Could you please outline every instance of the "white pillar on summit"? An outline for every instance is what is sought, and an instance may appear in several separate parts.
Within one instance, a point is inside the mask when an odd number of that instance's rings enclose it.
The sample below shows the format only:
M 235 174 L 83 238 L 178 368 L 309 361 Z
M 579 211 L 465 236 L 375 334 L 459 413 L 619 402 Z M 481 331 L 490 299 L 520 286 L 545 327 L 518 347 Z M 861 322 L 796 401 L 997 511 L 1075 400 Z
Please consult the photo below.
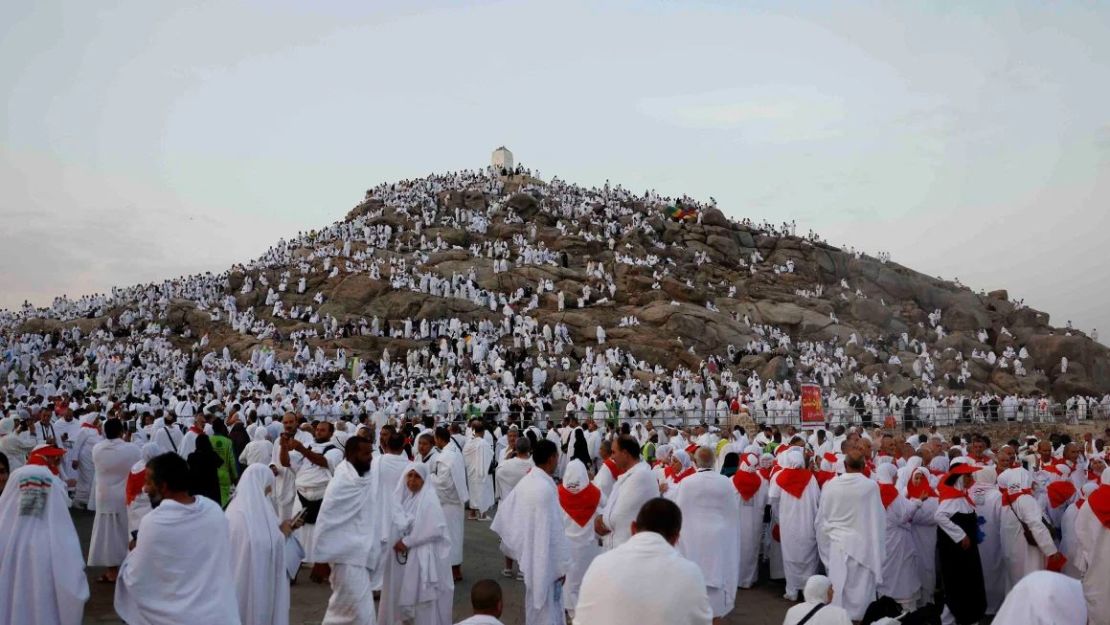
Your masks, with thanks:
M 495 171 L 499 172 L 503 170 L 510 173 L 514 166 L 513 156 L 510 150 L 501 145 L 500 147 L 493 151 L 491 159 L 491 164 Z

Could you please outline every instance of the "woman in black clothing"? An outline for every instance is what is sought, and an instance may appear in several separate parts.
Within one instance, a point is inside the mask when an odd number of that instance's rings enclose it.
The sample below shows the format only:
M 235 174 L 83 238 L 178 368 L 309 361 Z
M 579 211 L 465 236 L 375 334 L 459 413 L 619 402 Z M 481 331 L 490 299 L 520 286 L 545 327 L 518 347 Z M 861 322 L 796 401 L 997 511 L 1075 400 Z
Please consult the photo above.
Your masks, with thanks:
M 218 470 L 224 463 L 215 452 L 207 435 L 199 434 L 196 440 L 196 450 L 189 454 L 187 461 L 189 466 L 191 487 L 190 494 L 204 496 L 219 504 L 221 503 L 221 493 Z
M 245 425 L 241 422 L 237 422 L 230 430 L 227 436 L 232 441 L 234 457 L 238 466 L 237 474 L 240 476 L 245 468 L 238 460 L 246 446 L 250 441 L 250 437 L 247 432 Z
M 728 452 L 723 459 L 721 473 L 727 477 L 731 477 L 735 474 L 739 467 L 739 455 L 734 452 Z
M 588 445 L 582 429 L 576 429 L 574 432 L 574 438 L 571 459 L 576 459 L 581 460 L 586 467 L 592 469 L 593 465 L 588 452 Z

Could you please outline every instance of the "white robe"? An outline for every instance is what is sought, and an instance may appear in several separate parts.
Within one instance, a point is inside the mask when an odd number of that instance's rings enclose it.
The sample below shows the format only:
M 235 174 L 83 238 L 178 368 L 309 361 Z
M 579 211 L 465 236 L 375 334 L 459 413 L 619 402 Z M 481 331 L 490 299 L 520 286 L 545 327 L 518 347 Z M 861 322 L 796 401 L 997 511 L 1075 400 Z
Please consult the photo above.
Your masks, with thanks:
M 1035 571 L 1044 570 L 1046 557 L 1055 554 L 1057 550 L 1050 533 L 1041 521 L 1041 507 L 1032 496 L 1020 496 L 1008 506 L 1003 506 L 1001 513 L 1001 537 L 1002 551 L 1007 569 L 1007 595 L 1025 575 Z M 1019 518 L 1024 522 L 1036 539 L 1038 546 L 1032 546 L 1027 543 Z
M 465 466 L 461 454 L 452 441 L 445 446 L 433 459 L 431 480 L 436 488 L 437 496 L 447 524 L 447 529 L 451 542 L 450 563 L 453 567 L 463 563 L 464 530 L 465 518 L 464 504 L 468 498 Z
M 575 625 L 607 625 L 619 623 L 682 625 L 710 625 L 713 619 L 705 582 L 697 565 L 684 558 L 659 534 L 652 532 L 640 532 L 616 548 L 596 557 L 583 578 L 582 588 L 575 611 Z
M 739 537 L 736 526 L 740 511 L 740 496 L 728 478 L 709 469 L 701 470 L 680 482 L 672 498 L 682 512 L 682 529 L 677 546 L 679 553 L 699 566 L 706 584 L 714 617 L 723 617 L 733 610 L 739 574 Z
M 289 621 L 290 587 L 285 567 L 285 537 L 279 529 L 279 522 L 270 499 L 264 490 L 273 484 L 274 477 L 268 465 L 248 466 L 242 475 L 226 511 L 229 527 L 229 536 L 232 552 L 232 570 L 241 621 L 245 625 L 287 625 Z
M 216 625 L 240 625 L 240 620 L 233 579 L 228 524 L 220 505 L 199 495 L 192 504 L 182 504 L 172 500 L 164 501 L 142 520 L 135 549 L 130 552 L 121 566 L 115 589 L 115 609 L 120 618 L 130 625 L 194 625 L 201 623 Z M 188 542 L 188 549 L 183 547 L 183 527 L 205 539 Z
M 601 491 L 603 495 L 607 497 L 611 494 L 616 480 L 613 476 L 613 474 L 608 465 L 602 463 L 595 476 L 593 482 Z
M 83 426 L 77 435 L 77 441 L 71 454 L 79 462 L 77 482 L 75 490 L 75 500 L 80 503 L 86 504 L 90 510 L 95 510 L 95 501 L 93 497 L 93 492 L 95 477 L 95 471 L 92 451 L 97 444 L 104 440 L 95 428 Z
M 375 525 L 380 534 L 377 538 L 384 547 L 380 552 L 378 565 L 373 566 L 372 587 L 375 591 L 382 589 L 385 559 L 392 557 L 391 545 L 388 541 L 391 526 L 390 521 L 394 499 L 397 493 L 395 488 L 409 462 L 404 455 L 387 453 L 373 458 L 369 474 L 373 481 L 377 499 L 375 502 L 377 518 Z
M 816 530 L 814 523 L 818 510 L 818 502 L 822 494 L 815 478 L 811 477 L 800 497 L 796 497 L 784 491 L 775 480 L 780 476 L 777 474 L 772 478 L 767 497 L 772 502 L 773 510 L 777 508 L 776 520 L 779 526 L 780 543 L 788 593 L 800 593 L 809 577 L 817 573 L 819 563 Z
M 318 559 L 333 566 L 330 580 L 332 592 L 323 621 L 323 625 L 375 625 L 375 612 L 371 586 L 371 576 L 378 566 L 385 548 L 383 533 L 379 524 L 382 518 L 380 508 L 382 504 L 376 481 L 371 471 L 361 476 L 350 462 L 343 461 L 336 467 L 334 475 L 326 490 L 317 521 L 316 551 Z
M 987 601 L 986 615 L 995 614 L 1003 602 L 1007 588 L 1008 571 L 1002 549 L 1002 538 L 1001 517 L 1003 509 L 1001 492 L 993 485 L 987 487 L 976 483 L 968 493 L 974 498 L 976 515 L 984 520 L 979 526 L 984 538 L 978 545 Z M 930 585 L 925 590 L 932 591 L 936 586 Z M 933 532 L 935 548 L 935 528 Z
M 268 464 L 272 461 L 274 449 L 274 444 L 266 438 L 267 431 L 265 427 L 258 426 L 251 435 L 251 440 L 244 448 L 238 459 L 245 467 L 254 464 L 264 463 Z
M 875 589 L 882 580 L 883 562 L 885 558 L 885 516 L 877 484 L 860 473 L 848 473 L 836 477 L 826 483 L 822 492 L 816 526 L 822 530 L 818 534 L 818 546 L 834 590 L 834 604 L 844 608 L 854 620 L 861 619 L 866 608 L 875 598 Z
M 95 505 L 96 509 L 89 552 L 88 566 L 118 566 L 127 555 L 129 539 L 127 509 L 125 495 L 126 484 L 131 468 L 142 456 L 138 446 L 118 438 L 97 443 L 92 451 L 95 470 Z
M 919 605 L 927 605 L 933 603 L 935 594 L 937 573 L 936 569 L 937 559 L 937 530 L 935 515 L 939 502 L 936 497 L 929 497 L 921 503 L 914 515 L 912 528 L 914 549 L 920 569 L 922 587 L 919 599 Z
M 574 617 L 574 610 L 580 592 L 582 580 L 591 563 L 601 551 L 594 529 L 594 521 L 603 509 L 606 497 L 599 493 L 598 507 L 582 526 L 563 510 L 563 525 L 570 547 L 570 567 L 568 571 L 565 586 L 565 607 Z M 567 475 L 574 471 L 574 467 L 582 464 L 573 462 L 568 465 Z M 569 479 L 565 477 L 563 484 L 566 488 Z M 583 468 L 582 475 L 586 474 Z
M 760 545 L 762 541 L 764 525 L 764 513 L 769 487 L 768 481 L 760 476 L 761 485 L 748 501 L 740 497 L 739 520 L 737 524 L 739 553 L 739 574 L 737 584 L 740 588 L 751 588 L 756 582 L 758 577 Z
M 1082 559 L 1081 568 L 1084 572 L 1082 583 L 1092 623 L 1110 623 L 1110 528 L 1103 525 L 1091 509 L 1088 501 L 1079 511 L 1076 520 L 1076 536 Z M 1101 489 L 1110 488 L 1107 484 L 1107 468 L 1104 472 Z
M 513 458 L 503 461 L 497 465 L 494 476 L 497 496 L 498 500 L 503 501 L 511 492 L 516 485 L 534 465 L 531 459 Z
M 494 500 L 493 476 L 489 474 L 489 468 L 494 456 L 493 447 L 483 439 L 472 437 L 467 440 L 463 449 L 467 478 L 470 506 L 483 514 L 493 506 Z
M 378 620 L 382 625 L 439 625 L 450 622 L 454 587 L 448 559 L 450 548 L 446 525 L 434 488 L 427 483 L 428 467 L 410 462 L 396 486 L 390 522 L 390 536 L 385 545 L 391 556 L 384 561 L 384 577 Z M 419 472 L 426 482 L 419 492 L 413 494 L 405 485 L 405 476 L 411 469 Z M 409 549 L 405 564 L 401 564 L 392 547 L 400 539 Z
M 913 537 L 912 522 L 914 516 L 920 507 L 919 503 L 907 499 L 901 493 L 885 508 L 885 552 L 891 556 L 884 559 L 882 581 L 877 588 L 879 594 L 890 597 L 900 602 L 916 601 L 922 586 L 920 576 L 921 566 L 918 561 Z
M 1039 625 L 1095 625 L 1108 622 L 1096 618 L 1094 614 L 1089 614 L 1083 599 L 1083 588 L 1079 582 L 1062 574 L 1045 571 L 1031 573 L 1014 587 L 992 622 L 1002 624 Z
M 0 614 L 7 625 L 80 625 L 89 592 L 79 539 L 69 512 L 69 503 L 64 483 L 43 466 L 27 464 L 11 473 L 6 487 L 0 497 L 0 571 Z
M 659 486 L 647 463 L 639 462 L 618 478 L 608 498 L 602 516 L 603 522 L 612 532 L 609 542 L 610 548 L 617 548 L 631 537 L 631 525 L 645 502 L 659 496 Z
M 507 556 L 517 561 L 525 579 L 525 625 L 553 625 L 565 623 L 562 601 L 558 598 L 557 581 L 566 575 L 570 567 L 570 545 L 561 522 L 562 510 L 559 505 L 556 485 L 550 475 L 538 468 L 529 472 L 502 503 L 491 525 L 491 529 L 501 537 L 503 549 Z

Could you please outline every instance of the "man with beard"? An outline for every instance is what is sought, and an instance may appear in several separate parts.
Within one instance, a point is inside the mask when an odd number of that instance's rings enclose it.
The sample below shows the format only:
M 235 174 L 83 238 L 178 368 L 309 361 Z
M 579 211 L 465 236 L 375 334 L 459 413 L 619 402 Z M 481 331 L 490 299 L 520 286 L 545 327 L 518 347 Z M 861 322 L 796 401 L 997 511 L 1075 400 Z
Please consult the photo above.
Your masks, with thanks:
M 314 441 L 307 445 L 297 438 L 283 435 L 280 440 L 279 451 L 280 465 L 295 472 L 296 493 L 304 524 L 299 530 L 299 539 L 305 552 L 304 561 L 313 564 L 310 580 L 321 584 L 328 576 L 330 572 L 326 563 L 318 561 L 315 556 L 315 525 L 324 494 L 336 466 L 343 458 L 343 451 L 331 442 L 334 432 L 334 424 L 324 421 L 316 425 Z
M 114 607 L 121 619 L 134 625 L 153 623 L 168 625 L 191 625 L 199 623 L 218 625 L 238 625 L 240 621 L 234 583 L 231 577 L 229 526 L 220 505 L 207 498 L 189 494 L 189 469 L 186 461 L 176 454 L 167 453 L 148 461 L 145 489 L 154 508 L 141 522 L 135 547 L 121 564 L 116 584 Z M 185 529 L 199 539 L 183 541 Z
M 376 612 L 371 587 L 371 581 L 385 551 L 379 521 L 378 507 L 382 506 L 378 486 L 371 475 L 372 442 L 368 439 L 355 436 L 347 440 L 345 458 L 336 468 L 334 477 L 327 486 L 317 521 L 317 558 L 332 565 L 330 580 L 332 592 L 323 622 L 332 625 L 364 625 L 374 622 Z

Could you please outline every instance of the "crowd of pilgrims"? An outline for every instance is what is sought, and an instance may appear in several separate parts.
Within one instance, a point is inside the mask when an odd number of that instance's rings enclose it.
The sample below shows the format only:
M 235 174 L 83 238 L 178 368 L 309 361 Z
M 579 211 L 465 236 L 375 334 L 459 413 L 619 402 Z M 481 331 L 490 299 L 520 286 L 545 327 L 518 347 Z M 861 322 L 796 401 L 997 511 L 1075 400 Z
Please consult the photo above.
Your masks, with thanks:
M 787 600 L 800 602 L 787 613 L 784 624 L 849 622 L 976 623 L 987 615 L 1014 623 L 1106 623 L 1110 617 L 1110 480 L 1105 435 L 1026 437 L 1001 443 L 978 433 L 944 436 L 935 425 L 894 431 L 857 425 L 804 430 L 768 425 L 756 430 L 702 423 L 692 427 L 571 416 L 545 424 L 492 413 L 457 421 L 432 415 L 388 417 L 384 422 L 308 419 L 284 405 L 267 416 L 237 411 L 225 418 L 179 405 L 153 421 L 136 422 L 123 402 L 75 415 L 76 398 L 39 407 L 32 418 L 15 426 L 34 441 L 27 456 L 1 454 L 0 578 L 16 581 L 0 595 L 0 609 L 15 623 L 80 623 L 88 593 L 84 567 L 103 569 L 99 582 L 115 583 L 115 610 L 128 623 L 288 624 L 290 582 L 299 578 L 332 585 L 324 623 L 451 624 L 455 583 L 463 578 L 465 532 L 493 530 L 501 538 L 504 583 L 524 582 L 524 623 L 710 623 L 744 607 L 744 589 L 783 583 Z M 95 511 L 91 543 L 84 558 L 68 509 L 73 505 Z M 1053 589 L 1050 600 L 1014 589 L 1024 582 Z M 467 623 L 497 623 L 501 608 L 488 607 Z M 1048 620 L 1010 620 L 1004 616 L 1046 609 Z M 15 570 L 25 556 L 44 559 L 44 568 Z M 11 416 L 0 422 L 11 433 Z
M 617 263 L 651 268 L 654 289 L 671 278 L 723 299 L 736 295 L 736 285 L 678 267 L 708 263 L 708 255 L 656 240 L 654 207 L 673 200 L 609 186 L 589 190 L 557 180 L 523 189 L 540 195 L 559 232 L 609 249 L 612 262 L 576 260 L 543 245 L 536 228 L 508 209 L 502 180 L 482 172 L 460 172 L 374 187 L 354 217 L 275 245 L 259 258 L 222 274 L 202 274 L 0 313 L 0 455 L 17 488 L 5 488 L 0 514 L 24 519 L 4 549 L 22 549 L 28 536 L 59 532 L 54 575 L 72 576 L 83 567 L 65 508 L 74 505 L 97 511 L 88 566 L 104 568 L 103 581 L 116 582 L 116 609 L 129 623 L 175 622 L 164 614 L 198 615 L 184 596 L 204 597 L 213 622 L 285 623 L 289 576 L 308 562 L 310 579 L 333 584 L 328 622 L 449 623 L 452 582 L 461 572 L 463 518 L 486 519 L 491 508 L 530 520 L 494 522 L 508 558 L 505 577 L 521 576 L 532 590 L 527 623 L 557 622 L 565 608 L 579 623 L 598 622 L 605 602 L 580 597 L 592 558 L 631 541 L 630 522 L 655 497 L 678 503 L 685 526 L 702 528 L 671 541 L 702 577 L 706 604 L 682 597 L 692 623 L 723 616 L 758 573 L 786 581 L 788 598 L 827 592 L 857 620 L 871 595 L 886 595 L 907 611 L 936 604 L 934 554 L 962 534 L 953 518 L 982 510 L 982 566 L 1005 566 L 1006 575 L 987 572 L 984 613 L 993 613 L 1005 592 L 1039 564 L 1074 576 L 1106 574 L 1068 527 L 1100 481 L 1101 440 L 1079 446 L 1041 440 L 979 450 L 982 441 L 915 436 L 893 448 L 873 427 L 1037 421 L 1057 411 L 1075 422 L 1110 414 L 1110 397 L 1073 396 L 1057 407 L 1046 398 L 966 392 L 970 361 L 1024 375 L 1031 359 L 1023 346 L 993 352 L 985 329 L 956 374 L 937 371 L 943 355 L 923 337 L 944 338 L 942 311 L 933 311 L 919 333 L 825 341 L 795 339 L 784 329 L 728 312 L 752 339 L 714 354 L 676 342 L 702 359 L 697 368 L 647 362 L 608 340 L 604 326 L 584 334 L 560 322 L 540 323 L 540 308 L 585 309 L 615 298 Z M 873 570 L 877 591 L 844 590 L 844 571 L 819 551 L 821 488 L 860 454 L 885 511 L 868 543 L 897 549 L 915 564 L 892 572 Z M 432 297 L 465 299 L 487 312 L 465 318 L 336 317 L 318 284 L 356 274 Z M 566 266 L 580 273 L 581 290 L 564 293 L 548 278 L 505 292 L 480 286 L 477 266 L 501 273 L 526 265 Z M 221 328 L 259 341 L 241 360 L 170 317 L 184 299 Z M 900 365 L 899 353 L 911 352 L 915 392 L 885 395 L 882 376 L 862 374 L 852 346 Z M 797 439 L 787 423 L 798 422 L 802 382 L 819 384 L 833 429 Z M 1018 558 L 1002 547 L 1015 525 L 991 505 L 1005 492 L 1039 541 L 1037 551 Z M 181 582 L 173 597 L 147 583 L 168 558 L 214 574 Z M 745 355 L 785 353 L 788 377 L 767 380 L 736 365 Z M 408 346 L 365 361 L 341 342 L 359 336 L 403 339 Z M 83 600 L 75 580 L 71 591 L 43 601 L 58 613 L 35 621 L 79 622 Z M 213 549 L 182 554 L 177 532 L 194 522 L 211 528 Z M 446 276 L 427 266 L 434 253 L 464 251 L 471 269 Z M 477 189 L 495 198 L 484 209 L 440 202 L 442 192 Z M 736 261 L 750 272 L 793 273 L 792 261 L 772 266 L 757 252 Z M 845 282 L 802 289 L 804 296 L 867 297 Z M 1027 510 L 1033 501 L 1053 523 L 1051 547 Z M 552 532 L 539 557 L 519 527 Z M 507 505 L 517 482 L 527 484 L 534 506 Z M 705 473 L 731 480 L 704 486 L 723 506 L 707 506 L 699 486 Z M 795 226 L 744 223 L 755 231 L 786 237 Z M 731 427 L 745 416 L 771 427 L 748 435 Z M 447 243 L 444 228 L 474 234 L 466 248 Z M 497 223 L 521 226 L 508 240 L 485 237 Z M 33 320 L 62 321 L 60 329 L 21 331 Z M 1060 483 L 1076 490 L 1062 505 L 1052 505 Z M 969 623 L 963 598 L 945 616 Z M 1091 593 L 1092 614 L 1105 613 L 1105 596 Z M 964 476 L 952 467 L 975 467 L 973 487 Z M 47 592 L 39 579 L 17 592 Z M 833 622 L 831 606 L 809 622 Z M 628 236 L 652 250 L 640 257 Z M 640 325 L 635 315 L 624 315 L 620 326 Z M 731 537 L 703 538 L 727 526 Z M 731 514 L 722 524 L 703 515 Z M 837 392 L 847 380 L 859 392 Z M 379 591 L 378 609 L 364 598 Z M 547 509 L 548 521 L 528 515 Z M 706 208 L 688 197 L 683 206 Z
M 558 180 L 527 185 L 520 190 L 543 197 L 541 207 L 562 235 L 600 244 L 608 251 L 596 259 L 571 258 L 544 245 L 536 222 L 527 223 L 509 206 L 504 179 L 479 171 L 465 171 L 377 186 L 366 193 L 367 202 L 348 219 L 276 244 L 258 258 L 221 274 L 206 273 L 72 299 L 60 297 L 48 308 L 0 312 L 0 329 L 8 387 L 50 385 L 65 391 L 97 389 L 146 392 L 156 379 L 184 380 L 193 387 L 211 380 L 224 388 L 297 380 L 348 370 L 354 364 L 380 374 L 383 382 L 412 394 L 427 392 L 425 377 L 445 386 L 466 387 L 469 375 L 498 377 L 497 384 L 516 396 L 543 389 L 552 370 L 578 373 L 578 394 L 620 400 L 629 395 L 654 410 L 669 410 L 668 397 L 678 410 L 703 409 L 707 398 L 736 397 L 741 386 L 760 410 L 767 402 L 797 401 L 797 395 L 776 380 L 761 380 L 735 367 L 744 355 L 785 354 L 789 381 L 811 380 L 830 390 L 850 382 L 870 406 L 903 409 L 902 398 L 889 399 L 881 391 L 886 374 L 865 375 L 853 353 L 857 347 L 893 365 L 906 365 L 926 410 L 937 408 L 972 379 L 970 363 L 1023 376 L 1034 372 L 1024 345 L 992 349 L 988 329 L 979 331 L 980 346 L 964 352 L 934 346 L 948 334 L 938 309 L 912 333 L 869 337 L 853 334 L 846 340 L 802 340 L 771 324 L 756 323 L 739 312 L 727 313 L 752 339 L 716 354 L 701 344 L 677 345 L 703 358 L 699 368 L 647 361 L 606 342 L 606 328 L 572 329 L 562 322 L 540 322 L 539 309 L 586 309 L 611 302 L 617 291 L 617 265 L 632 264 L 651 268 L 654 289 L 669 277 L 710 295 L 705 308 L 720 313 L 719 299 L 735 296 L 738 287 L 712 271 L 686 271 L 683 267 L 708 263 L 708 254 L 677 243 L 665 244 L 657 235 L 665 215 L 657 207 L 677 201 L 701 215 L 708 206 L 690 198 L 667 198 L 650 191 L 640 195 L 616 186 L 584 188 Z M 389 319 L 338 312 L 330 307 L 323 286 L 352 275 L 364 275 L 393 289 L 468 301 L 480 310 L 465 320 L 458 317 Z M 247 364 L 207 351 L 209 335 L 196 336 L 166 318 L 174 301 L 187 300 L 219 327 L 262 342 Z M 580 289 L 565 293 L 551 278 L 513 279 L 519 287 L 505 291 L 479 284 L 479 268 L 499 273 L 531 265 L 561 266 L 575 271 Z M 354 363 L 341 341 L 360 335 L 423 342 L 423 346 L 404 355 L 406 362 Z M 70 320 L 105 319 L 84 333 L 75 325 L 50 333 L 19 333 L 18 328 L 29 319 Z M 805 294 L 853 299 L 868 297 L 847 281 L 798 289 Z M 771 265 L 757 251 L 733 261 L 752 272 L 793 273 L 793 260 Z M 448 274 L 429 264 L 435 253 L 464 253 L 469 269 Z M 443 201 L 443 193 L 479 191 L 492 199 L 483 207 Z M 1070 397 L 1069 409 L 1080 418 L 1094 406 L 1110 407 L 1110 398 Z M 744 222 L 754 233 L 790 237 L 795 225 Z M 472 237 L 468 246 L 448 244 L 448 231 L 463 231 Z M 518 227 L 503 238 L 488 236 L 492 225 Z M 640 325 L 634 314 L 622 316 L 619 328 Z M 952 358 L 959 369 L 940 372 L 939 363 Z M 323 389 L 339 405 L 345 389 Z M 1028 406 L 1036 398 L 1003 398 Z M 643 373 L 660 380 L 647 388 Z M 901 362 L 907 352 L 914 354 L 912 363 Z

